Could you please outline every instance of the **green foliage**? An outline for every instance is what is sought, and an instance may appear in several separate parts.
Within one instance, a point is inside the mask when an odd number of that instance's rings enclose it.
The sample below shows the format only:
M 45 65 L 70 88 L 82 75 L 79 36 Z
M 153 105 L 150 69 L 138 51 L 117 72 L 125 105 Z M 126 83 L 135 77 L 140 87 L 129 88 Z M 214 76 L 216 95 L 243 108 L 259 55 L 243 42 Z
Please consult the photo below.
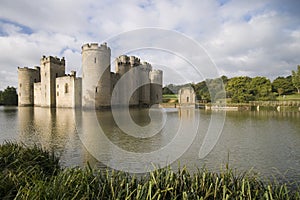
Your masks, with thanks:
M 50 177 L 58 173 L 60 169 L 59 163 L 59 159 L 55 157 L 53 153 L 47 152 L 36 146 L 29 148 L 22 145 L 8 142 L 0 146 L 0 172 L 1 170 L 0 179 L 0 197 L 10 199 L 14 197 L 17 193 L 19 189 L 23 187 L 27 184 L 31 184 L 33 181 L 33 179 L 38 181 L 45 180 Z
M 193 87 L 196 94 L 196 98 L 199 100 L 204 100 L 211 101 L 211 99 L 209 91 L 207 86 L 206 81 L 201 81 L 203 82 L 200 82 L 196 84 L 192 84 L 192 88 Z
M 164 87 L 163 87 L 162 91 L 163 95 L 168 94 L 174 94 L 173 91 L 166 86 Z
M 0 105 L 3 105 L 3 101 L 2 94 L 4 92 L 0 91 Z
M 272 91 L 278 93 L 279 97 L 281 95 L 287 95 L 292 94 L 295 90 L 295 88 L 292 82 L 292 76 L 289 76 L 285 77 L 278 77 L 273 81 L 272 86 Z
M 7 105 L 18 105 L 18 96 L 16 90 L 17 89 L 13 87 L 9 87 L 9 86 L 2 92 L 1 93 L 0 104 Z
M 183 87 L 190 86 L 191 84 L 178 85 L 170 84 L 168 86 L 167 84 L 164 88 L 163 86 L 163 94 L 178 94 L 179 89 Z
M 297 66 L 297 71 L 294 71 L 293 69 L 292 74 L 292 82 L 295 88 L 297 89 L 298 93 L 300 93 L 300 65 Z
M 242 76 L 240 77 L 235 77 L 230 79 L 227 84 L 225 88 L 226 88 L 226 94 L 228 98 L 231 98 L 231 101 L 234 103 L 238 103 L 247 102 L 251 101 L 255 99 L 253 95 L 250 91 L 251 78 L 246 76 Z
M 298 92 L 300 89 L 300 66 L 298 66 L 298 71 L 296 72 L 293 71 L 293 76 L 281 77 L 276 78 L 273 83 L 265 77 L 256 77 L 252 78 L 244 76 L 229 78 L 225 76 L 221 76 L 220 78 L 211 79 L 207 79 L 196 84 L 192 83 L 191 85 L 195 91 L 197 100 L 205 100 L 209 102 L 214 102 L 219 99 L 230 98 L 232 103 L 246 103 L 250 101 L 263 101 L 274 100 L 276 99 L 274 94 L 285 95 L 293 94 L 295 90 L 296 84 L 295 80 L 299 80 L 299 87 Z M 179 89 L 182 87 L 188 86 L 190 84 L 180 85 L 175 85 L 171 84 L 166 86 L 163 90 L 163 94 L 177 94 Z M 226 95 L 222 92 L 222 91 L 226 91 Z
M 252 79 L 249 86 L 250 95 L 251 94 L 254 98 L 256 100 L 261 101 L 274 100 L 275 98 L 272 93 L 272 88 L 270 80 L 265 77 L 256 77 Z
M 229 79 L 229 80 L 226 86 L 226 93 L 228 98 L 231 98 L 232 103 L 242 103 L 257 100 L 274 100 L 275 98 L 272 92 L 272 86 L 270 80 L 265 77 L 256 77 L 252 78 L 245 76 L 241 76 L 243 77 L 236 77 Z

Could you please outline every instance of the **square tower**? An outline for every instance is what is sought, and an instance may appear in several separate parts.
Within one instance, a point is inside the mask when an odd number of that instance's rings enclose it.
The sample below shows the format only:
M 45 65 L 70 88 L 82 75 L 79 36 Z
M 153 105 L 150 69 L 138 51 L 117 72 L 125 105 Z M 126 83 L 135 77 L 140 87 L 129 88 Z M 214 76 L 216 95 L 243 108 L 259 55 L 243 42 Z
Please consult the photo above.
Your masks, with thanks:
M 43 56 L 41 59 L 40 65 L 41 69 L 41 94 L 40 98 L 42 107 L 56 107 L 56 79 L 57 77 L 61 77 L 65 75 L 65 61 L 64 57 L 61 59 L 54 57 L 51 56 L 47 57 Z

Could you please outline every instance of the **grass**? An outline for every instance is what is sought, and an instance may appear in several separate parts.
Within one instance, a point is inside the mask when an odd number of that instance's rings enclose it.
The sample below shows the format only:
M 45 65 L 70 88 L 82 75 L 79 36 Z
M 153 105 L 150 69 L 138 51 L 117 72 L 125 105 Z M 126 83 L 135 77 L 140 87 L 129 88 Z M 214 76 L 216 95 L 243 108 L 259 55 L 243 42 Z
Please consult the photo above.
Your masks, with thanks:
M 199 199 L 300 199 L 299 190 L 291 190 L 284 184 L 279 184 L 275 182 L 264 183 L 255 175 L 249 172 L 239 173 L 227 167 L 220 173 L 209 172 L 207 169 L 199 169 L 196 173 L 192 174 L 184 167 L 174 171 L 169 167 L 162 169 L 158 169 L 154 171 L 138 177 L 134 175 L 119 171 L 110 171 L 112 170 L 101 171 L 88 166 L 84 168 L 70 168 L 62 169 L 58 166 L 57 159 L 52 153 L 48 153 L 37 147 L 30 148 L 20 145 L 10 143 L 6 143 L 0 146 L 0 152 L 2 169 L 1 197 L 5 199 L 94 199 Z M 5 177 L 9 177 L 10 171 L 14 174 L 11 184 L 6 185 Z M 31 172 L 28 172 L 29 166 L 33 166 Z M 15 188 L 15 192 L 11 194 L 11 188 Z M 33 157 L 44 158 L 40 160 Z M 25 153 L 21 152 L 31 152 L 31 154 Z
M 300 94 L 292 94 L 290 95 L 282 95 L 276 98 L 277 100 L 282 101 L 300 101 Z
M 178 95 L 176 94 L 164 94 L 163 97 L 165 99 L 177 99 L 178 97 Z
M 163 103 L 167 104 L 172 105 L 176 103 L 178 103 L 178 98 L 177 94 L 164 94 L 163 97 L 162 102 L 163 100 Z

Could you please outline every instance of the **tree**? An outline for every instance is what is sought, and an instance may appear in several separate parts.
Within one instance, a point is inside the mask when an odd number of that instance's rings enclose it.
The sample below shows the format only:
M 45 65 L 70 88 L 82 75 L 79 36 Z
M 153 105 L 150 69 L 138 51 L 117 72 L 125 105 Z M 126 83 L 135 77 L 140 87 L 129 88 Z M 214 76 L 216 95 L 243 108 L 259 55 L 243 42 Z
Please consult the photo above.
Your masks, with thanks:
M 254 100 L 254 98 L 249 89 L 251 80 L 253 80 L 249 77 L 245 76 L 240 76 L 242 77 L 236 77 L 229 79 L 229 80 L 226 85 L 226 94 L 228 98 L 231 98 L 231 102 L 236 103 L 241 103 L 248 102 Z
M 293 69 L 292 74 L 292 82 L 295 88 L 297 89 L 299 95 L 300 93 L 300 65 L 297 66 L 297 71 L 294 71 Z
M 205 81 L 202 81 L 196 84 L 192 84 L 192 86 L 196 94 L 196 98 L 199 100 L 205 100 L 210 101 L 210 95 Z
M 18 98 L 16 90 L 17 89 L 13 87 L 9 87 L 9 85 L 2 93 L 1 97 L 3 105 L 18 105 Z
M 273 94 L 272 93 L 272 88 L 270 80 L 265 77 L 253 77 L 249 85 L 249 89 L 250 93 L 254 98 L 256 100 L 272 100 L 275 98 Z
M 171 90 L 166 86 L 167 87 L 163 87 L 163 92 L 162 90 L 163 94 L 174 94 L 172 90 Z
M 3 105 L 2 93 L 4 92 L 0 91 L 0 105 Z
M 292 94 L 295 90 L 295 88 L 292 82 L 292 77 L 290 76 L 286 76 L 288 77 L 277 77 L 272 83 L 272 90 L 273 92 L 277 92 L 279 95 L 283 95 Z

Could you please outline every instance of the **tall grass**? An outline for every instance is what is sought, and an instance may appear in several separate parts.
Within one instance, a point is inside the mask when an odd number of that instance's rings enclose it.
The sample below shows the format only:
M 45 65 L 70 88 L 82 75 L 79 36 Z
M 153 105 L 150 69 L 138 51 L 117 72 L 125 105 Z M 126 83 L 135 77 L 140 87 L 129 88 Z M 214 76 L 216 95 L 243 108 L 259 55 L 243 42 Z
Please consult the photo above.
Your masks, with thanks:
M 33 183 L 36 180 L 45 180 L 51 177 L 61 171 L 59 164 L 59 159 L 55 157 L 54 153 L 50 153 L 41 149 L 40 147 L 36 146 L 28 148 L 24 145 L 10 142 L 6 142 L 6 143 L 0 146 L 0 168 L 1 172 L 0 177 L 0 197 L 10 199 L 14 197 L 17 193 L 20 187 L 24 186 L 24 185 Z
M 154 171 L 138 177 L 134 175 L 119 171 L 110 171 L 112 170 L 101 171 L 88 166 L 83 169 L 79 168 L 72 168 L 60 169 L 53 158 L 53 154 L 43 155 L 53 170 L 44 167 L 45 162 L 41 161 L 44 164 L 33 168 L 34 173 L 27 173 L 24 169 L 23 173 L 20 167 L 14 166 L 19 170 L 11 184 L 16 189 L 15 193 L 5 196 L 9 199 L 96 199 L 195 199 L 294 199 L 300 199 L 299 190 L 291 190 L 284 184 L 280 184 L 273 182 L 266 184 L 261 181 L 258 176 L 248 173 L 237 173 L 236 171 L 226 168 L 219 173 L 211 172 L 205 169 L 199 169 L 196 173 L 192 174 L 184 167 L 174 171 L 169 167 L 162 169 L 158 169 Z M 35 152 L 36 155 L 45 152 L 35 147 L 35 149 L 41 152 Z M 28 148 L 16 146 L 9 144 L 17 149 L 21 147 L 24 151 Z M 2 175 L 8 173 L 2 171 Z M 7 145 L 3 144 L 0 149 Z M 39 164 L 34 162 L 34 166 Z M 9 193 L 7 188 L 5 191 Z M 6 195 L 2 192 L 1 195 Z M 26 174 L 24 177 L 22 173 Z M 20 161 L 14 161 L 13 163 Z M 25 170 L 27 165 L 25 164 Z

